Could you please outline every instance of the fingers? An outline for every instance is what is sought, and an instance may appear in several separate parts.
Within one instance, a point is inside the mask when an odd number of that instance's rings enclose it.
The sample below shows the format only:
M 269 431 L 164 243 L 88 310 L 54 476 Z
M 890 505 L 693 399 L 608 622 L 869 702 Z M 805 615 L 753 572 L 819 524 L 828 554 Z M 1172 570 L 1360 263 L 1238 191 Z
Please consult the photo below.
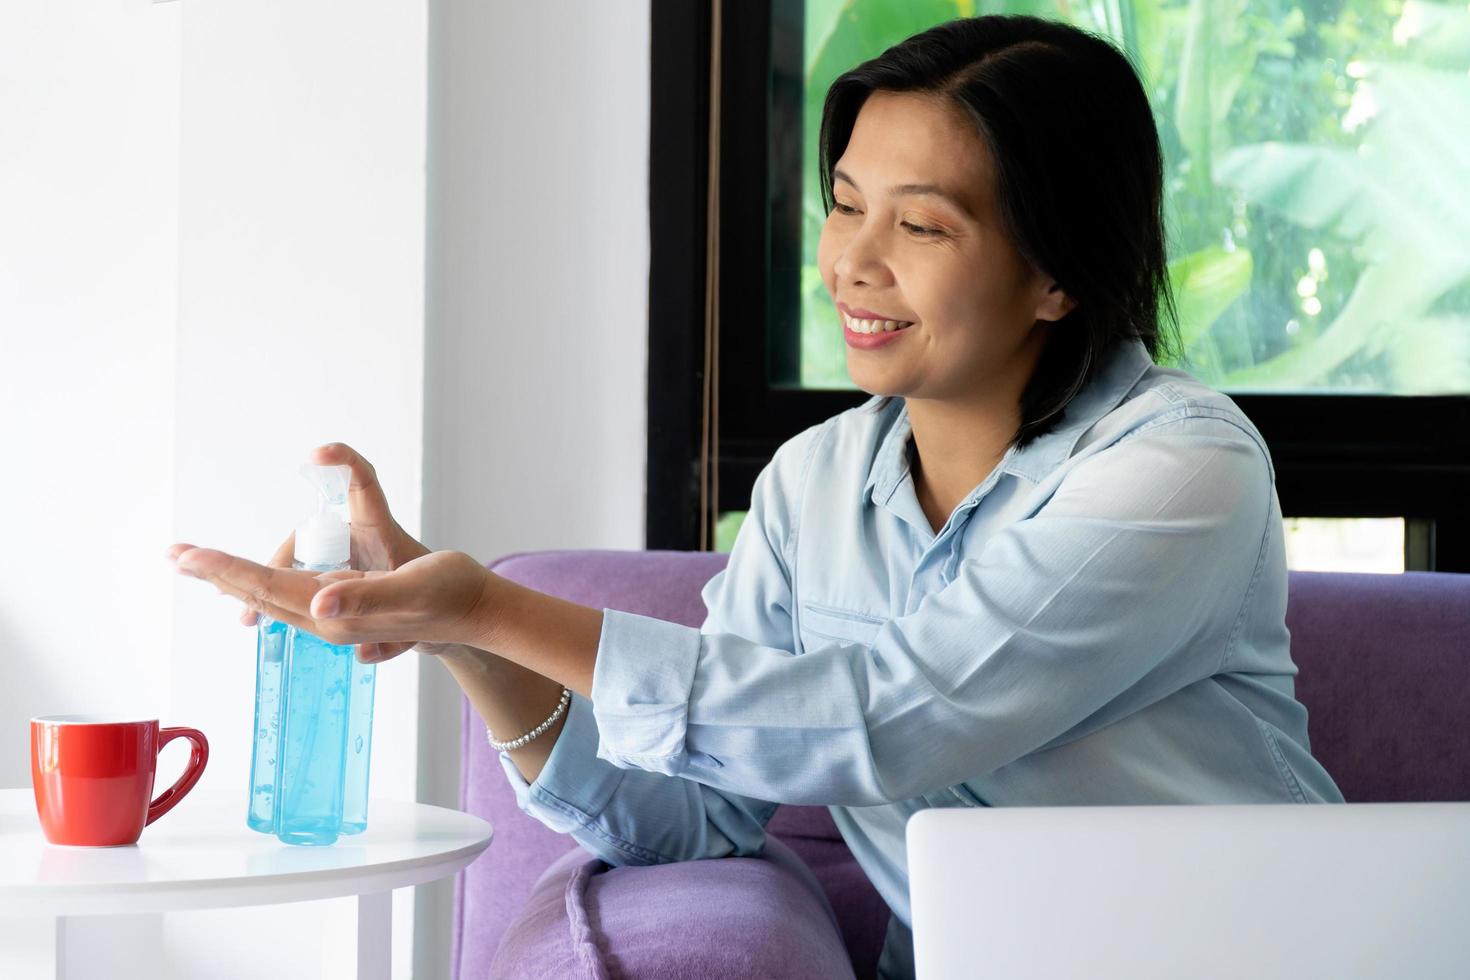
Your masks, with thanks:
M 392 642 L 364 643 L 359 645 L 357 655 L 358 662 L 367 663 L 379 663 L 393 658 L 414 647 L 415 643 L 410 642 L 394 641 Z
M 178 557 L 188 551 L 193 550 L 197 546 L 187 543 L 177 543 L 169 547 L 165 554 L 168 559 L 177 562 Z M 247 605 L 240 615 L 240 622 L 246 626 L 254 626 L 258 620 L 258 612 Z
M 347 465 L 352 470 L 348 496 L 351 524 L 361 528 L 379 527 L 385 529 L 391 527 L 393 522 L 386 498 L 372 465 L 352 448 L 343 443 L 335 442 L 316 448 L 312 453 L 313 462 L 323 465 Z
M 292 566 L 294 559 L 294 530 L 276 551 L 267 563 L 269 566 L 286 568 Z M 241 613 L 240 620 L 244 626 L 255 626 L 259 616 L 255 610 L 248 607 Z
M 392 573 L 381 571 L 358 572 L 350 570 L 323 574 L 320 579 L 328 583 L 313 596 L 308 612 L 316 619 L 355 618 L 392 611 L 405 601 L 403 588 L 384 578 Z
M 187 543 L 176 543 L 166 550 L 166 557 L 171 560 L 176 561 L 180 555 L 197 547 Z M 240 622 L 247 627 L 256 625 L 258 619 L 258 612 L 247 605 L 240 615 Z
M 370 652 L 371 661 L 358 654 L 364 662 L 375 662 L 395 656 L 414 645 L 420 627 L 407 622 L 400 616 L 388 616 L 387 621 L 368 622 L 346 618 L 328 618 L 312 600 L 328 588 L 338 592 L 368 586 L 364 593 L 346 592 L 345 600 L 351 610 L 390 610 L 401 605 L 412 606 L 411 598 L 393 597 L 392 581 L 385 588 L 381 578 L 393 574 L 385 571 L 363 572 L 348 569 L 319 574 L 305 570 L 267 567 L 216 550 L 186 546 L 174 551 L 179 572 L 213 583 L 220 593 L 243 601 L 252 611 L 303 630 L 336 645 L 375 644 L 379 649 Z
M 204 548 L 186 548 L 177 555 L 176 564 L 181 572 L 211 582 L 224 594 L 235 596 L 256 612 L 263 612 L 273 618 L 309 629 L 305 611 L 320 586 L 311 574 L 295 570 L 270 568 L 221 552 Z

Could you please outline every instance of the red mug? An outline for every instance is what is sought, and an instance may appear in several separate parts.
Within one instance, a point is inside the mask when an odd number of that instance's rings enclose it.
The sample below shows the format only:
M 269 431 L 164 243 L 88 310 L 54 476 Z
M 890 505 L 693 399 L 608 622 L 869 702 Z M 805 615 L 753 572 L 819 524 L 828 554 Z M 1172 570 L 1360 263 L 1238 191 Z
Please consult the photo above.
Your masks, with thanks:
M 208 743 L 201 731 L 185 727 L 160 728 L 158 720 L 135 720 L 103 715 L 58 715 L 33 718 L 30 722 L 32 779 L 37 810 L 46 839 L 53 844 L 88 846 L 116 846 L 136 843 L 144 829 L 176 805 L 198 783 L 208 759 Z M 191 740 L 192 754 L 182 776 L 156 799 L 152 799 L 158 754 L 167 743 L 179 737 Z

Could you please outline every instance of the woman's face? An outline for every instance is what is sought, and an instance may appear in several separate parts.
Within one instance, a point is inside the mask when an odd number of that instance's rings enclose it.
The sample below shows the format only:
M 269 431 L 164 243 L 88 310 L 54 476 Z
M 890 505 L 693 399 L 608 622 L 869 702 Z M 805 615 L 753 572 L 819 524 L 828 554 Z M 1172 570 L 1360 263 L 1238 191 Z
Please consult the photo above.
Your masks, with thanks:
M 1031 268 L 1004 235 L 995 202 L 995 180 L 989 149 L 962 112 L 925 95 L 876 91 L 864 101 L 845 151 L 834 167 L 834 206 L 823 227 L 818 247 L 818 265 L 845 332 L 848 372 L 856 385 L 871 394 L 962 401 L 972 400 L 997 384 L 1019 392 L 1039 356 L 1047 323 L 1065 314 L 1071 303 L 1051 281 Z M 846 310 L 866 310 L 888 319 L 911 322 L 881 346 L 865 349 L 849 330 Z

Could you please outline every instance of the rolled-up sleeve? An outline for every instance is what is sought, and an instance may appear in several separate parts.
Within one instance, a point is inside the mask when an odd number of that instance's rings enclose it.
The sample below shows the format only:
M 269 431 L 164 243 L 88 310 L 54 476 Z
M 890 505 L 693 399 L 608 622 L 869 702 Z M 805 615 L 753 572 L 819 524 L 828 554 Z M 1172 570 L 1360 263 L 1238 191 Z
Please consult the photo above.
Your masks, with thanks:
M 555 831 L 569 834 L 587 850 L 613 865 L 644 864 L 760 853 L 765 841 L 764 827 L 778 806 L 756 794 L 733 793 L 656 769 L 616 765 L 601 756 L 603 719 L 593 706 L 598 697 L 595 683 L 592 702 L 574 693 L 562 731 L 536 780 L 528 784 L 506 752 L 499 758 L 521 809 Z M 784 510 L 814 446 L 815 426 L 786 443 L 756 479 L 774 510 L 753 506 L 737 537 L 726 567 L 704 584 L 701 595 L 708 613 L 700 630 L 634 616 L 677 637 L 738 634 L 767 649 L 791 649 L 793 640 Z M 677 658 L 652 655 L 645 664 L 660 675 L 649 690 L 683 689 L 679 700 L 655 715 L 630 722 L 645 733 L 683 731 L 691 669 Z M 603 644 L 608 636 L 607 621 L 632 614 L 604 611 Z
M 868 644 L 838 641 L 799 654 L 731 632 L 704 632 L 629 613 L 606 611 L 592 686 L 601 758 L 621 767 L 689 778 L 712 787 L 786 803 L 870 806 L 905 799 L 978 777 L 1034 751 L 1069 740 L 1213 674 L 1222 666 L 1260 570 L 1273 502 L 1271 467 L 1263 446 L 1234 422 L 1211 415 L 1185 415 L 1148 425 L 1070 467 L 1046 504 L 1031 517 L 1000 528 L 957 565 L 953 578 L 906 615 L 885 621 Z M 744 598 L 756 604 L 771 597 L 758 591 Z
M 597 757 L 598 733 L 590 702 L 574 693 L 560 737 L 535 781 L 528 784 L 506 752 L 499 757 L 520 809 L 553 830 L 573 837 L 585 850 L 616 866 L 759 854 L 765 842 L 764 826 L 776 809 L 776 804 L 721 791 L 687 779 L 618 768 Z

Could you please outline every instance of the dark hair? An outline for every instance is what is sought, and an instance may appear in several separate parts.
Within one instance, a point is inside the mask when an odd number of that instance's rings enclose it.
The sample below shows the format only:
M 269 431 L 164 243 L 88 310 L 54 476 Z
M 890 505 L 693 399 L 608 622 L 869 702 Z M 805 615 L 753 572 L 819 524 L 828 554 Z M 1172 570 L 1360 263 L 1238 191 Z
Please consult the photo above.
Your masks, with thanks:
M 821 189 L 827 213 L 833 208 L 832 170 L 846 147 L 862 104 L 874 90 L 931 94 L 961 109 L 972 119 L 995 160 L 998 208 L 1008 237 L 1028 264 L 1054 279 L 1077 305 L 1056 323 L 1021 399 L 1022 422 L 1013 440 L 1019 448 L 1055 427 L 1114 344 L 1138 337 L 1153 358 L 1178 355 L 1177 317 L 1168 277 L 1162 189 L 1163 163 L 1157 130 L 1143 86 L 1129 60 L 1106 39 L 1066 24 L 1016 14 L 953 19 L 914 35 L 839 76 L 826 93 L 819 136 Z M 1176 332 L 1161 331 L 1160 302 Z

